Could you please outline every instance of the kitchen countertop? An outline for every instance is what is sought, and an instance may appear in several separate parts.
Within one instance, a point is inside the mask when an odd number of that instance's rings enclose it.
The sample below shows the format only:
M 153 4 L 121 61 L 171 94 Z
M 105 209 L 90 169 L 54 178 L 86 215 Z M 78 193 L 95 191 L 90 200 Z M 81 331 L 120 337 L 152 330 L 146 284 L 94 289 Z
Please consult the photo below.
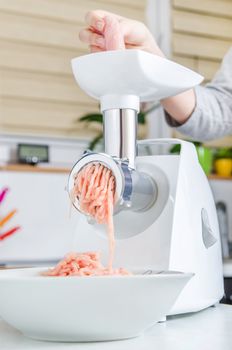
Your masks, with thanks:
M 57 343 L 37 341 L 24 337 L 19 331 L 15 330 L 5 323 L 4 321 L 0 320 L 0 350 L 7 350 L 83 350 L 106 350 L 186 350 L 232 350 L 232 306 L 219 304 L 215 307 L 212 307 L 200 312 L 186 315 L 169 317 L 167 322 L 157 324 L 146 332 L 143 336 L 128 340 L 110 342 L 88 343 Z

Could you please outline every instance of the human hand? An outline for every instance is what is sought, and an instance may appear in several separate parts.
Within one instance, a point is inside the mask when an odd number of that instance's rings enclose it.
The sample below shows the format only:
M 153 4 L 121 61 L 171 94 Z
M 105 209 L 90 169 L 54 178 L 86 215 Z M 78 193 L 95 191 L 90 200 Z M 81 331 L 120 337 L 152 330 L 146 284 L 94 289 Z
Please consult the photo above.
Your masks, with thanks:
M 133 49 L 140 49 L 159 56 L 164 57 L 164 55 L 160 49 L 152 35 L 146 26 L 141 22 L 133 20 L 105 11 L 99 10 L 87 12 L 85 20 L 87 26 L 79 32 L 79 36 L 80 40 L 89 45 L 91 52 L 98 52 L 110 50 Z M 196 105 L 196 100 L 194 90 L 192 89 L 179 95 L 162 100 L 161 103 L 164 108 L 174 120 L 181 124 L 185 122 L 190 116 Z
M 81 41 L 89 45 L 91 52 L 95 52 L 119 49 L 139 49 L 164 57 L 164 55 L 158 46 L 152 35 L 146 26 L 141 22 L 133 20 L 105 11 L 99 10 L 87 12 L 85 20 L 87 26 L 79 32 L 79 37 Z

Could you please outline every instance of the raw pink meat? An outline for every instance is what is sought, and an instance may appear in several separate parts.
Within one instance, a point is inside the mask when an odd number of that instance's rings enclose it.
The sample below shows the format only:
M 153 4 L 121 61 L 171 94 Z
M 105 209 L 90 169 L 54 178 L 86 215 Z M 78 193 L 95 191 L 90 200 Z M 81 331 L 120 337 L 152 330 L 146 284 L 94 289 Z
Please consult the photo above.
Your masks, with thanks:
M 122 33 L 120 29 L 120 26 L 118 20 L 113 17 L 107 15 L 104 19 L 105 24 L 104 28 L 105 48 L 107 51 L 110 50 L 121 50 L 125 49 L 124 38 Z
M 43 276 L 61 276 L 59 277 L 66 276 L 95 276 L 118 275 L 131 275 L 126 270 L 121 268 L 112 270 L 110 270 L 102 265 L 100 261 L 100 254 L 97 252 L 87 252 L 85 253 L 71 253 L 67 254 L 63 260 L 59 262 L 55 268 L 49 270 L 42 273 Z
M 115 197 L 115 178 L 111 170 L 99 163 L 91 163 L 87 165 L 76 174 L 74 178 L 74 186 L 72 196 L 74 202 L 76 198 L 78 198 L 81 211 L 91 216 L 100 224 L 105 224 L 107 225 L 109 241 L 109 270 L 112 270 L 115 242 L 114 236 L 113 213 L 113 209 Z
M 106 224 L 108 229 L 109 247 L 109 259 L 108 268 L 103 266 L 100 261 L 100 254 L 96 252 L 78 253 L 70 253 L 54 268 L 44 272 L 42 275 L 47 276 L 87 276 L 122 275 L 130 275 L 130 273 L 123 268 L 113 269 L 112 267 L 115 243 L 114 236 L 113 213 L 113 207 L 115 199 L 115 178 L 111 170 L 99 163 L 90 163 L 82 168 L 78 173 L 74 175 L 74 187 L 72 193 L 72 202 L 78 199 L 81 211 L 91 216 L 100 224 Z

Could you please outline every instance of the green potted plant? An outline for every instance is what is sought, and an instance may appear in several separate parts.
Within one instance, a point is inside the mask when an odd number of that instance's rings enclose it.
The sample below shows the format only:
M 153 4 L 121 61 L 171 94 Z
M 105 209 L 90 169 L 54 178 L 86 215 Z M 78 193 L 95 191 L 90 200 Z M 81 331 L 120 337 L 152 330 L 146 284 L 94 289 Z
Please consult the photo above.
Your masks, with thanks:
M 218 148 L 215 153 L 214 158 L 214 169 L 216 173 L 220 176 L 227 177 L 231 176 L 232 172 L 232 148 L 228 148 L 227 147 L 223 148 Z
M 101 113 L 95 112 L 97 113 L 89 113 L 83 116 L 79 119 L 78 118 L 78 122 L 90 124 L 92 123 L 96 123 L 103 124 L 103 117 Z M 143 125 L 147 124 L 146 123 L 146 116 L 151 112 L 155 110 L 159 105 L 160 104 L 155 104 L 148 108 L 145 108 L 143 104 L 141 107 L 141 111 L 138 114 L 138 124 Z M 88 146 L 89 150 L 94 150 L 98 144 L 102 141 L 103 137 L 103 131 L 100 131 L 90 142 Z

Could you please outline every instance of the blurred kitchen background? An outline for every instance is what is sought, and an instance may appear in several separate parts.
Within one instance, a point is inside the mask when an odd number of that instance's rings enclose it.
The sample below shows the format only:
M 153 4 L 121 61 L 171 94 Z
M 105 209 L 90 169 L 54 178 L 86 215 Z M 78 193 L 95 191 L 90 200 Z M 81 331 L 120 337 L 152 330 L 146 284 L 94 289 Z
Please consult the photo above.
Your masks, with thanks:
M 71 72 L 70 59 L 88 52 L 87 48 L 78 39 L 78 32 L 84 25 L 84 18 L 87 11 L 100 8 L 142 21 L 148 25 L 166 55 L 176 61 L 202 74 L 205 78 L 204 84 L 210 81 L 219 67 L 221 60 L 232 43 L 232 0 L 36 0 L 0 0 L 0 264 L 51 263 L 59 258 L 71 248 L 76 232 L 75 215 L 69 215 L 69 202 L 65 188 L 70 168 L 85 149 L 91 146 L 101 149 L 101 118 L 98 104 L 82 92 L 76 84 Z M 210 181 L 217 206 L 222 236 L 226 287 L 232 275 L 232 265 L 229 258 L 232 252 L 232 136 L 204 144 L 196 144 L 200 161 Z M 139 137 L 177 137 L 186 138 L 168 127 L 164 120 L 162 110 L 158 105 L 141 106 Z M 232 292 L 228 291 L 228 301 Z M 179 149 L 172 149 L 173 154 Z

